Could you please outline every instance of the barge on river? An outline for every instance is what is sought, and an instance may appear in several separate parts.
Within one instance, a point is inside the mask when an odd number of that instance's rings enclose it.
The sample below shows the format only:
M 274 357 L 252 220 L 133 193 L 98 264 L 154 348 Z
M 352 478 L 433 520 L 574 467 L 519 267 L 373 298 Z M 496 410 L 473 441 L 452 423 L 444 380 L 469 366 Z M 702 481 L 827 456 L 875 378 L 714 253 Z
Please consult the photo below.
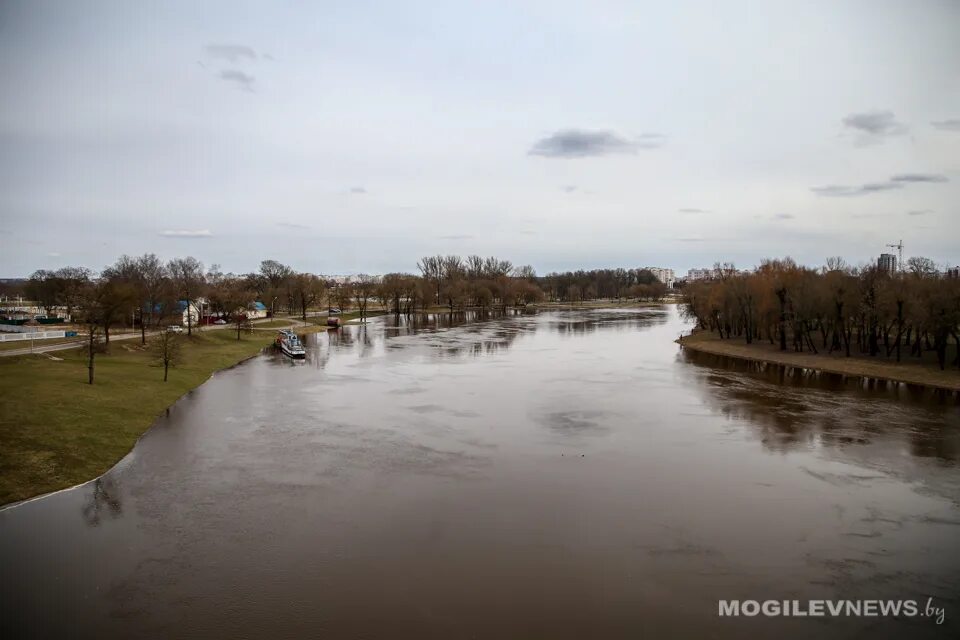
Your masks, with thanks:
M 285 329 L 279 331 L 276 340 L 276 346 L 286 355 L 292 358 L 305 358 L 306 352 L 300 339 L 292 330 Z

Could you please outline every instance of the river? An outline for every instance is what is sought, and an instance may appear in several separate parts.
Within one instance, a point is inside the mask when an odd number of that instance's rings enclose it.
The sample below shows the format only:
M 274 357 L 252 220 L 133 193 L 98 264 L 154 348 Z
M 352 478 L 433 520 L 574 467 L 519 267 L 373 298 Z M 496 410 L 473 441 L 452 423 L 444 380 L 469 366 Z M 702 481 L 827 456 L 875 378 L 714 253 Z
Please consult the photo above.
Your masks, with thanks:
M 673 306 L 650 309 L 554 311 L 486 319 L 440 316 L 376 320 L 309 337 L 307 361 L 295 363 L 272 351 L 219 374 L 169 408 L 123 461 L 99 480 L 0 512 L 1 637 L 152 638 L 596 638 L 678 637 L 957 637 L 960 629 L 960 415 L 956 402 L 898 388 L 874 389 L 828 377 L 793 375 L 684 352 L 673 341 L 686 326 Z M 943 625 L 922 617 L 718 617 L 719 599 L 839 599 L 928 599 L 946 611 Z

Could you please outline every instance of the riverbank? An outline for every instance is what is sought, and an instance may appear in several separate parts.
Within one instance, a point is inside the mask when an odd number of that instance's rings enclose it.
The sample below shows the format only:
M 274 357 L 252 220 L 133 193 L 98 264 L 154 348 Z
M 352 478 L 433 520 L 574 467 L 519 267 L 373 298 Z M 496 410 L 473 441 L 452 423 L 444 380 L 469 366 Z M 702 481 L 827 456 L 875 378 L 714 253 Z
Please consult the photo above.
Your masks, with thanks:
M 960 391 L 960 372 L 955 368 L 943 370 L 933 364 L 912 362 L 907 357 L 900 363 L 882 358 L 852 357 L 848 358 L 841 354 L 813 354 L 808 352 L 780 351 L 777 346 L 760 340 L 749 346 L 741 339 L 720 339 L 718 335 L 707 331 L 700 331 L 683 336 L 678 341 L 685 349 L 753 361 L 817 370 L 829 373 L 878 379 L 904 383 L 951 391 Z
M 671 299 L 667 298 L 661 301 L 644 301 L 623 299 L 619 301 L 615 300 L 594 300 L 579 302 L 553 302 L 553 301 L 533 303 L 527 306 L 542 311 L 560 311 L 614 309 L 623 309 L 660 307 L 675 302 Z
M 196 334 L 183 344 L 183 363 L 170 370 L 169 381 L 164 384 L 162 368 L 155 366 L 152 355 L 137 342 L 121 341 L 111 344 L 110 353 L 96 356 L 95 384 L 87 384 L 86 358 L 78 348 L 50 353 L 0 358 L 0 505 L 18 501 L 78 484 L 99 476 L 123 458 L 159 415 L 181 397 L 207 380 L 215 372 L 232 366 L 256 354 L 272 342 L 272 335 L 243 333 L 239 342 L 233 331 L 210 331 Z
M 239 342 L 232 327 L 196 332 L 189 339 L 184 335 L 183 362 L 170 370 L 168 383 L 162 381 L 163 373 L 148 350 L 135 340 L 113 341 L 109 353 L 97 355 L 94 386 L 87 384 L 86 357 L 79 348 L 53 352 L 11 356 L 0 359 L 0 506 L 77 485 L 98 477 L 122 459 L 162 412 L 218 371 L 237 365 L 272 344 L 277 327 L 289 327 L 302 334 L 326 331 L 326 316 L 309 316 L 305 326 L 299 318 L 280 318 L 255 325 L 253 332 L 243 331 Z M 346 322 L 360 315 L 354 311 L 341 315 Z M 383 314 L 371 311 L 368 316 Z

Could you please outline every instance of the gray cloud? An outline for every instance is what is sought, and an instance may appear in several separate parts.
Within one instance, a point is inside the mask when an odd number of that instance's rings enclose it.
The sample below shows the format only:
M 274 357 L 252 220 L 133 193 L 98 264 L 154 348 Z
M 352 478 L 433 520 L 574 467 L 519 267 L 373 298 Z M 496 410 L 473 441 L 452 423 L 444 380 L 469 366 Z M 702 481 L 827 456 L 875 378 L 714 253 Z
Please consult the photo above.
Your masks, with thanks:
M 236 83 L 238 87 L 245 91 L 253 92 L 254 77 L 239 70 L 233 69 L 225 69 L 220 72 L 219 77 L 224 81 Z
M 782 213 L 778 213 L 773 215 L 773 219 L 780 220 L 791 220 L 795 218 L 794 214 Z
M 935 174 L 900 174 L 891 177 L 891 182 L 902 183 L 942 183 L 950 181 L 946 176 Z
M 364 187 L 360 186 L 355 186 L 350 189 L 350 193 L 357 194 L 365 194 L 368 192 L 367 191 Z
M 624 153 L 634 153 L 639 149 L 650 149 L 662 146 L 665 141 L 664 135 L 653 133 L 645 133 L 634 139 L 629 139 L 611 131 L 592 131 L 575 129 L 559 130 L 551 135 L 536 142 L 529 150 L 527 154 L 548 157 L 577 158 Z
M 576 191 L 577 191 L 578 187 L 575 185 L 567 185 L 561 188 L 566 193 L 572 193 Z
M 242 45 L 220 44 L 210 44 L 205 47 L 206 53 L 213 58 L 223 59 L 235 63 L 243 59 L 255 60 L 257 57 L 255 50 L 250 47 Z
M 836 185 L 828 185 L 820 187 L 812 187 L 811 190 L 818 195 L 833 197 L 849 197 L 860 196 L 883 191 L 899 189 L 903 187 L 902 183 L 885 182 L 883 183 L 868 183 L 858 186 Z
M 453 235 L 448 235 L 438 236 L 438 239 L 451 241 L 460 240 L 469 240 L 474 239 L 475 236 L 466 234 L 457 234 Z
M 866 183 L 858 186 L 840 185 L 828 185 L 820 187 L 812 187 L 811 191 L 821 196 L 838 197 L 855 197 L 880 192 L 900 189 L 907 185 L 914 183 L 941 183 L 949 181 L 947 177 L 939 174 L 928 174 L 913 173 L 893 175 L 889 180 L 884 182 Z
M 907 216 L 920 216 L 927 215 L 933 213 L 933 211 L 929 209 L 924 209 L 922 210 L 912 210 L 907 212 Z
M 293 229 L 302 230 L 307 230 L 311 228 L 310 226 L 302 224 L 297 223 L 285 222 L 276 222 L 277 226 Z
M 704 209 L 696 208 L 680 208 L 677 212 L 688 214 L 698 214 L 709 213 L 709 211 Z
M 861 134 L 875 138 L 900 135 L 907 133 L 907 127 L 895 119 L 895 114 L 891 111 L 882 111 L 878 110 L 851 114 L 842 119 L 844 125 L 855 130 Z
M 935 128 L 939 130 L 950 131 L 956 131 L 960 132 L 960 119 L 947 119 L 949 120 L 937 121 L 931 122 L 931 125 Z
M 163 230 L 159 235 L 163 237 L 182 238 L 205 238 L 212 237 L 213 235 L 210 230 L 205 229 L 201 230 L 189 230 L 184 229 L 180 230 Z

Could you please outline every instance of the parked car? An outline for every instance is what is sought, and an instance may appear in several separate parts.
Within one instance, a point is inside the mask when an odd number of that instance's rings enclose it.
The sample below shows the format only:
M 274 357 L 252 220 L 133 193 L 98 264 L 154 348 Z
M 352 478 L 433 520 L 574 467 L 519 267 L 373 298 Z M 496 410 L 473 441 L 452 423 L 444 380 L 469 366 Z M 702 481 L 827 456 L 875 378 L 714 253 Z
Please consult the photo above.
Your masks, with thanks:
M 332 307 L 328 309 L 328 315 L 340 314 L 342 310 L 338 307 Z
M 168 326 L 167 331 L 173 333 L 179 333 L 177 334 L 183 333 L 184 330 L 182 326 L 176 325 L 170 325 L 172 326 Z
M 221 318 L 222 319 L 217 319 L 217 320 L 213 322 L 213 324 L 218 325 L 224 325 L 228 323 L 223 319 Z

